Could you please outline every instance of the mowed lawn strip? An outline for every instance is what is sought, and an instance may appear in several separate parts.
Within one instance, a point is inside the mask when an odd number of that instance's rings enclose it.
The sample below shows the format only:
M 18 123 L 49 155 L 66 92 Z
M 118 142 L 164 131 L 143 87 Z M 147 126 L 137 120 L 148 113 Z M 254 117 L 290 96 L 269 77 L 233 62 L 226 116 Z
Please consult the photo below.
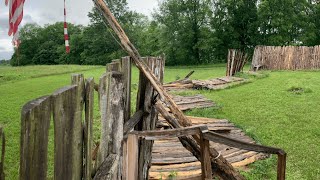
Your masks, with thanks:
M 320 134 L 319 119 L 320 115 L 319 108 L 320 93 L 318 89 L 320 85 L 320 72 L 302 72 L 272 72 L 268 78 L 255 80 L 251 83 L 229 89 L 217 91 L 189 91 L 181 94 L 203 94 L 219 104 L 218 108 L 201 109 L 188 112 L 189 115 L 208 117 L 224 118 L 230 120 L 240 127 L 241 127 L 253 137 L 264 145 L 279 147 L 284 149 L 288 152 L 287 179 L 320 179 L 320 175 L 318 163 L 320 151 L 319 140 Z M 20 113 L 22 106 L 30 100 L 34 99 L 41 96 L 50 94 L 59 88 L 70 84 L 70 74 L 59 75 L 37 78 L 27 78 L 23 80 L 0 85 L 0 107 L 1 111 L 0 116 L 0 124 L 4 126 L 8 141 L 7 143 L 5 168 L 8 179 L 18 179 L 19 163 L 20 129 Z M 225 72 L 225 65 L 209 65 L 202 66 L 170 67 L 166 68 L 165 77 L 166 82 L 173 81 L 177 79 L 182 78 L 192 70 L 196 71 L 191 79 L 207 79 L 224 76 Z M 254 164 L 252 169 L 249 173 L 244 173 L 248 179 L 275 179 L 276 175 L 276 158 L 265 160 Z M 106 68 L 103 67 L 83 72 L 86 78 L 93 76 L 97 83 L 102 73 L 104 72 Z M 53 157 L 53 131 L 51 126 L 49 149 L 50 156 L 49 159 L 49 176 L 52 177 Z M 96 142 L 100 136 L 99 127 L 99 117 L 97 103 L 95 103 L 95 116 L 94 135 Z M 133 74 L 132 99 L 134 104 L 136 95 L 138 76 L 138 71 L 134 68 Z M 301 87 L 309 90 L 304 93 L 298 94 L 287 91 L 293 87 Z M 134 105 L 132 109 L 134 112 Z

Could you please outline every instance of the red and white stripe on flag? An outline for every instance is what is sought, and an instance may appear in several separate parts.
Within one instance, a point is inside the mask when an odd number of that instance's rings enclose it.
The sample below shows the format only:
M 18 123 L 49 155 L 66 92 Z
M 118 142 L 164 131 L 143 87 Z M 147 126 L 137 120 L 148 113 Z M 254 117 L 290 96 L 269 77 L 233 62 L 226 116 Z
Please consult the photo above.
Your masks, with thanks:
M 23 8 L 25 0 L 6 0 L 6 5 L 10 4 L 9 5 L 9 30 L 8 34 L 9 36 L 13 35 L 13 39 L 12 41 L 15 46 L 18 47 L 20 43 L 19 36 L 18 28 L 23 18 Z
M 64 36 L 66 51 L 67 54 L 70 53 L 69 37 L 68 33 L 68 29 L 66 17 L 67 13 L 66 15 L 66 0 L 64 0 Z

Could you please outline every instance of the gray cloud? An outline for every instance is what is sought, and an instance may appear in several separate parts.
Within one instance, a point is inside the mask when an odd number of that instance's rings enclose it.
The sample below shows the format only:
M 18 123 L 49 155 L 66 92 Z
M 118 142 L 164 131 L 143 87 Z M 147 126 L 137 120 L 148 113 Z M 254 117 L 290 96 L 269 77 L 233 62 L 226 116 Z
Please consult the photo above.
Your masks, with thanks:
M 63 0 L 56 1 L 50 0 L 26 0 L 24 8 L 24 18 L 21 25 L 28 23 L 36 23 L 40 25 L 51 24 L 59 21 L 63 21 L 64 18 L 63 13 Z M 88 25 L 89 19 L 86 15 L 93 9 L 93 2 L 90 0 L 67 0 L 67 21 L 76 24 Z M 8 7 L 4 6 L 4 1 L 0 1 L 0 59 L 7 59 L 11 58 L 11 54 L 13 53 L 12 46 L 9 42 L 10 36 L 9 38 L 7 34 L 8 30 Z M 150 15 L 152 11 L 157 5 L 157 0 L 127 0 L 130 8 L 138 12 L 142 13 L 146 15 Z
M 4 59 L 7 60 L 11 59 L 11 57 L 13 53 L 13 50 L 12 52 L 10 51 L 1 52 L 0 50 L 0 60 Z

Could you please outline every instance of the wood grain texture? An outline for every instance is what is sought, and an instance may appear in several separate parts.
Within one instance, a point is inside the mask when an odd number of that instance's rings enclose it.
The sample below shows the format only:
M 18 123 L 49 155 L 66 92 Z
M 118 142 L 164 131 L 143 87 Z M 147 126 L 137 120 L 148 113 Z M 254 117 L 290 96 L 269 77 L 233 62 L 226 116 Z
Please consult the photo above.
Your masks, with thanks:
M 138 180 L 138 167 L 137 165 L 139 161 L 138 157 L 139 153 L 139 143 L 138 138 L 137 136 L 133 134 L 129 134 L 127 139 L 124 141 L 123 152 L 123 164 L 122 179 L 127 180 Z
M 101 133 L 99 150 L 97 167 L 99 167 L 104 159 L 110 154 L 116 154 L 120 155 L 121 148 L 121 144 L 123 137 L 124 109 L 123 90 L 123 77 L 121 73 L 112 71 L 105 74 L 100 80 L 101 89 L 100 96 L 100 101 L 101 123 Z
M 131 85 L 132 67 L 132 62 L 130 57 L 123 57 L 120 62 L 121 64 L 121 71 L 123 75 L 124 89 L 124 108 L 125 106 L 124 113 L 124 122 L 126 122 L 130 119 L 131 111 Z
M 116 180 L 117 178 L 117 172 L 119 164 L 119 155 L 115 154 L 109 154 L 102 163 L 93 179 L 96 180 Z
M 49 129 L 51 117 L 51 97 L 47 96 L 29 102 L 22 108 L 21 117 L 21 124 L 20 157 L 20 179 L 32 180 L 35 179 L 47 179 L 47 164 L 48 142 Z
M 54 146 L 55 144 L 54 153 L 54 179 L 74 179 L 74 180 L 82 178 L 82 135 L 83 133 L 81 123 L 82 125 L 82 111 L 80 108 L 80 103 L 78 86 L 72 85 L 61 89 L 52 94 L 53 100 L 52 105 L 53 109 L 54 129 Z

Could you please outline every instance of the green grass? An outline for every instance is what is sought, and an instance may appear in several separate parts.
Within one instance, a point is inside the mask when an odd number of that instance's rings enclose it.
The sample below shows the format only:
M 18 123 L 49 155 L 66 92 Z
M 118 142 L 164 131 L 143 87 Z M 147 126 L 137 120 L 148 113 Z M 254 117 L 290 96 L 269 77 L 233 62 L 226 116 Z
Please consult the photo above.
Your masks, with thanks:
M 225 118 L 230 120 L 243 129 L 251 136 L 264 145 L 279 147 L 287 151 L 288 155 L 287 168 L 287 179 L 320 179 L 319 158 L 320 160 L 320 121 L 320 71 L 308 71 L 284 72 L 272 72 L 263 79 L 256 78 L 250 83 L 224 90 L 216 91 L 189 91 L 182 94 L 196 94 L 200 93 L 218 103 L 219 107 L 189 111 L 189 115 L 208 117 Z M 8 179 L 18 179 L 19 163 L 20 123 L 20 113 L 22 105 L 35 98 L 50 94 L 57 89 L 70 84 L 70 72 L 81 72 L 87 77 L 93 76 L 97 82 L 101 74 L 105 71 L 105 67 L 79 66 L 34 66 L 20 68 L 0 67 L 0 75 L 12 77 L 0 80 L 0 124 L 4 126 L 7 138 L 5 170 Z M 206 79 L 223 76 L 225 72 L 225 65 L 208 65 L 210 66 L 172 67 L 166 68 L 165 77 L 166 82 L 182 78 L 192 70 L 196 70 L 193 79 Z M 253 164 L 250 172 L 243 172 L 248 179 L 276 179 L 276 157 Z M 96 105 L 95 122 L 95 139 L 99 138 L 99 116 Z M 134 68 L 133 79 L 133 90 L 137 90 L 138 71 Z M 52 156 L 49 156 L 49 174 L 52 174 Z M 53 145 L 52 138 L 50 138 L 49 147 L 51 155 Z M 136 92 L 133 92 L 133 100 Z
M 26 79 L 56 75 L 66 74 L 75 72 L 91 70 L 95 68 L 100 68 L 97 66 L 86 66 L 74 65 L 70 66 L 66 65 L 61 65 L 53 66 L 44 65 L 40 66 L 34 66 L 18 67 L 4 66 L 0 66 L 0 85 L 8 82 L 12 82 Z

